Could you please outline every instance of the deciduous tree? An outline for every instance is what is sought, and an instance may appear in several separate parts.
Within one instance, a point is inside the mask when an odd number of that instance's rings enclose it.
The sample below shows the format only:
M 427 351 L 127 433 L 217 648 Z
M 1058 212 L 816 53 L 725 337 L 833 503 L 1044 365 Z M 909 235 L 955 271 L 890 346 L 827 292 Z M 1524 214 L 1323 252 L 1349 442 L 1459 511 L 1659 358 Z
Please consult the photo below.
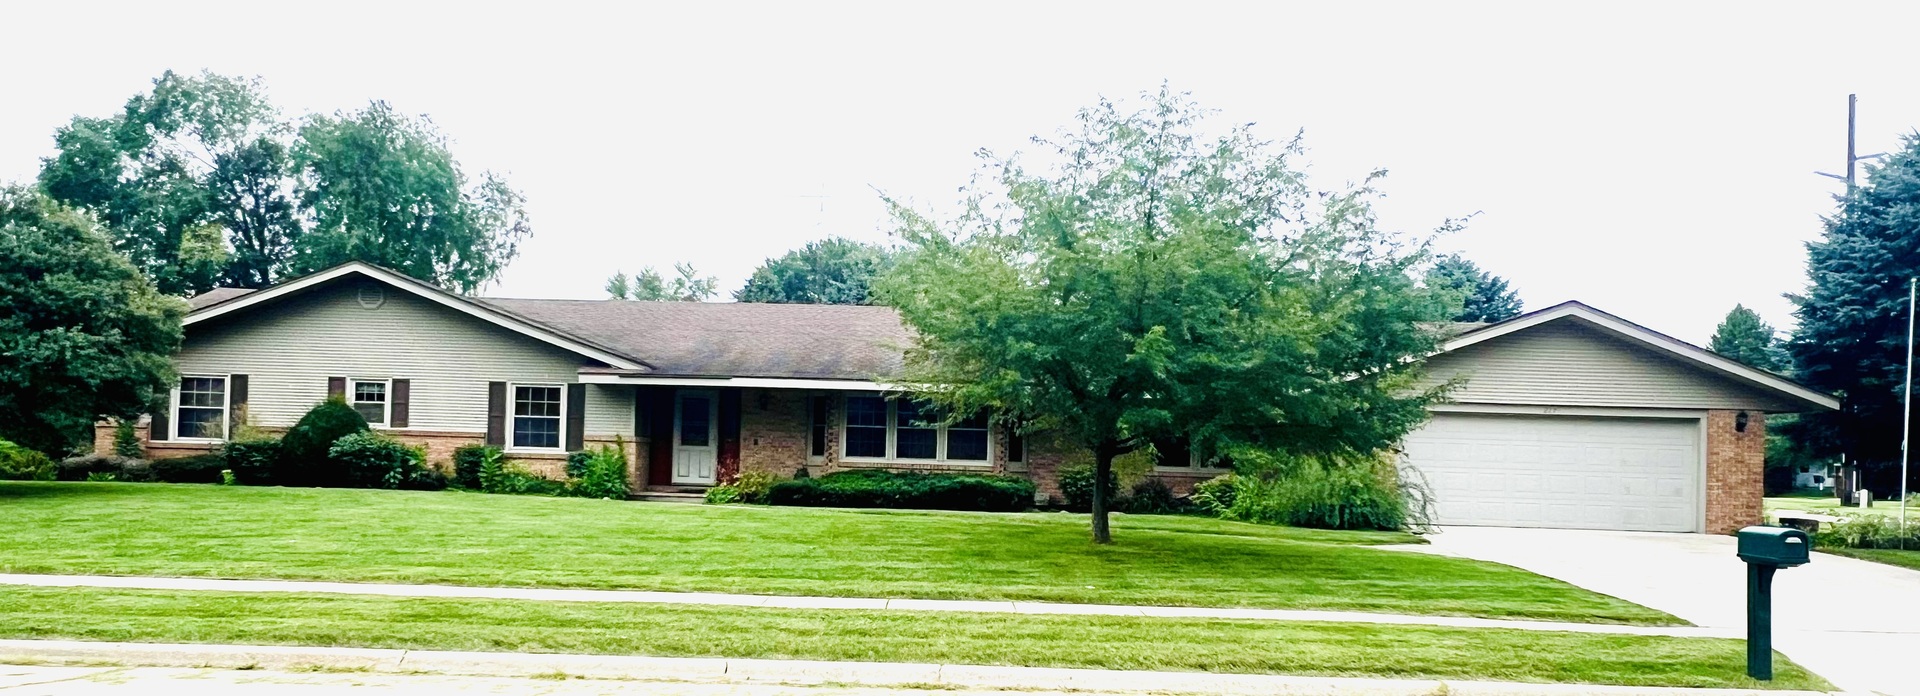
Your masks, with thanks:
M 1298 139 L 1275 146 L 1242 126 L 1216 137 L 1204 134 L 1202 109 L 1164 89 L 1136 110 L 1105 101 L 1080 113 L 1078 128 L 1040 143 L 1044 164 L 984 153 L 986 171 L 966 192 L 964 213 L 945 221 L 891 202 L 907 251 L 879 288 L 882 303 L 897 307 L 915 333 L 901 387 L 957 415 L 990 408 L 1004 421 L 1051 433 L 1092 453 L 1097 481 L 1110 475 L 1114 459 L 1167 435 L 1182 438 L 1208 453 L 1249 445 L 1297 453 L 1374 452 L 1395 442 L 1425 419 L 1425 406 L 1442 391 L 1416 388 L 1419 362 L 1438 340 L 1421 323 L 1441 318 L 1442 305 L 1417 287 L 1412 268 L 1423 260 L 1425 244 L 1377 229 L 1367 185 L 1336 192 L 1315 192 L 1293 161 L 1302 154 Z M 1110 542 L 1106 495 L 1093 496 L 1093 540 Z
M 702 277 L 691 264 L 677 263 L 675 267 L 677 276 L 669 281 L 652 267 L 643 268 L 641 272 L 629 278 L 624 272 L 618 272 L 608 280 L 605 288 L 612 299 L 644 301 L 674 301 L 695 302 L 706 301 L 717 294 L 718 277 L 708 276 Z
M 886 247 L 835 237 L 810 243 L 776 258 L 769 258 L 751 275 L 745 286 L 733 295 L 737 302 L 872 305 L 872 283 L 892 264 L 893 252 Z
M 0 437 L 58 456 L 91 436 L 93 423 L 105 417 L 132 418 L 144 413 L 173 378 L 171 357 L 180 345 L 185 302 L 161 294 L 110 243 L 88 216 L 55 202 L 30 187 L 0 187 Z

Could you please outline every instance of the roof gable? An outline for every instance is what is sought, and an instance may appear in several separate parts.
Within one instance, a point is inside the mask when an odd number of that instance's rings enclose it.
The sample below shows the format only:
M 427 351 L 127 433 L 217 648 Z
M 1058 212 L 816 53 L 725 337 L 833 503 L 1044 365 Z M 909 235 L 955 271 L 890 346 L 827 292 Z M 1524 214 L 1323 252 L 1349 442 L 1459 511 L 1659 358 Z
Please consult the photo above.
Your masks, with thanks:
M 1502 322 L 1465 332 L 1446 341 L 1440 353 L 1430 361 L 1445 368 L 1448 361 L 1439 359 L 1439 355 L 1464 352 L 1483 343 L 1486 350 L 1525 350 L 1521 341 L 1502 340 L 1529 332 L 1555 330 L 1542 327 L 1566 327 L 1570 322 L 1584 330 L 1636 352 L 1642 364 L 1649 358 L 1673 362 L 1698 378 L 1724 380 L 1777 401 L 1781 405 L 1767 409 L 1785 411 L 1839 408 L 1838 399 L 1773 373 L 1754 368 L 1577 302 L 1567 302 Z M 1654 375 L 1640 375 L 1653 380 Z
M 608 348 L 471 299 L 451 293 L 422 281 L 362 262 L 351 262 L 264 289 L 219 299 L 190 311 L 182 324 L 189 326 L 220 317 L 244 313 L 287 297 L 297 295 L 350 278 L 366 278 L 499 327 L 620 368 L 636 370 L 650 370 L 651 366 L 645 361 L 615 349 Z

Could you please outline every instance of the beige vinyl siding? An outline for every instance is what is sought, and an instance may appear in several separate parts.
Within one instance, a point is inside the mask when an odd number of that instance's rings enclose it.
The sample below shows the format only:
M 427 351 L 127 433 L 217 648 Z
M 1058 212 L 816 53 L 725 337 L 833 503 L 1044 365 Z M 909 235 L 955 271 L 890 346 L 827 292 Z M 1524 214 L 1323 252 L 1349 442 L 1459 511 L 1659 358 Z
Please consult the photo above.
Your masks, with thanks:
M 410 430 L 485 433 L 489 381 L 524 383 L 572 383 L 587 359 L 372 281 L 350 281 L 190 327 L 177 363 L 182 373 L 249 374 L 249 419 L 255 426 L 288 427 L 326 397 L 328 376 L 411 379 Z M 626 419 L 631 432 L 631 406 L 619 417 L 595 414 L 595 406 L 609 406 L 611 402 L 594 400 L 589 392 L 588 423 Z M 363 306 L 357 293 L 362 286 L 384 288 L 384 303 L 372 309 Z
M 587 384 L 585 424 L 586 434 L 590 436 L 609 436 L 618 435 L 630 439 L 634 438 L 634 416 L 635 388 L 631 386 Z
M 1748 409 L 1766 411 L 1798 411 L 1798 406 L 1725 377 L 1682 363 L 1680 358 L 1634 344 L 1573 319 L 1562 319 L 1433 357 L 1426 363 L 1430 385 L 1458 376 L 1467 379 L 1452 395 L 1456 403 L 1686 409 Z

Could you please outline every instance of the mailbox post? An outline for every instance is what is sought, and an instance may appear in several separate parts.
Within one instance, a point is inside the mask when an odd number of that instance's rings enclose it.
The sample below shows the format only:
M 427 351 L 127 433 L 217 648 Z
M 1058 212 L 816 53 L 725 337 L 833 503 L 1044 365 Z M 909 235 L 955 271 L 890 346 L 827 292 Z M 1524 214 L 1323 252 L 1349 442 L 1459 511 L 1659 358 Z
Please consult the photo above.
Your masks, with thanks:
M 1777 569 L 1803 565 L 1809 561 L 1810 539 L 1802 530 L 1784 527 L 1751 526 L 1738 530 L 1738 555 L 1747 565 L 1748 628 L 1747 633 L 1747 669 L 1750 677 L 1760 680 L 1772 680 L 1771 615 L 1772 604 L 1771 597 L 1773 575 Z

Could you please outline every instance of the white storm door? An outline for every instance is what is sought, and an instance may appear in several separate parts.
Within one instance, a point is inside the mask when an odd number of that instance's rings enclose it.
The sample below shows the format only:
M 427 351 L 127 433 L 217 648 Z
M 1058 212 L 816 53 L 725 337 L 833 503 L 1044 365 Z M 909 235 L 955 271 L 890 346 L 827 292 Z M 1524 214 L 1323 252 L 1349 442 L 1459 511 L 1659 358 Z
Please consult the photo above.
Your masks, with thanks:
M 717 392 L 702 390 L 681 390 L 676 395 L 672 484 L 712 485 L 715 481 L 718 449 L 717 437 L 718 403 Z

